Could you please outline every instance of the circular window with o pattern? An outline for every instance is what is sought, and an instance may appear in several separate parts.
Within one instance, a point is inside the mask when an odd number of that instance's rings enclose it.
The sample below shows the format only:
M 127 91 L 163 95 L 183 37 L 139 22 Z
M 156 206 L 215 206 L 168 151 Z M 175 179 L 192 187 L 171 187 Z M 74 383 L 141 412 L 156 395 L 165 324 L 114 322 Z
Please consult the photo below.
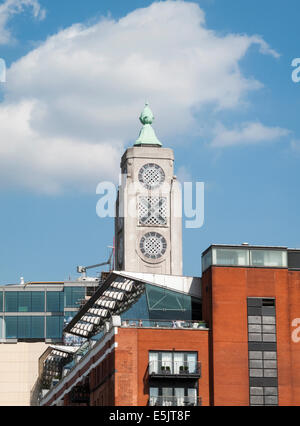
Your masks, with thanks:
M 154 232 L 149 232 L 142 237 L 140 241 L 140 248 L 141 252 L 146 258 L 156 260 L 156 259 L 160 259 L 165 253 L 167 248 L 167 244 L 166 240 L 161 234 Z
M 153 163 L 150 163 L 145 165 L 140 169 L 138 177 L 141 184 L 146 188 L 150 190 L 152 190 L 158 188 L 165 180 L 165 174 L 162 168 L 158 165 Z

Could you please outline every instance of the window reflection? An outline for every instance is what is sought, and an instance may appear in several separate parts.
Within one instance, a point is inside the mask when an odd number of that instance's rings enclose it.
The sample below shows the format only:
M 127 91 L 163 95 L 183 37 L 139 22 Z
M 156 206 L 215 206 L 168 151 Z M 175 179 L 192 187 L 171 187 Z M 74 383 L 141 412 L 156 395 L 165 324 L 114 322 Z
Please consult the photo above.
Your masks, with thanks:
M 155 386 L 151 386 L 149 390 L 149 405 L 152 406 L 196 406 L 200 403 L 198 401 L 197 388 L 187 387 L 189 386 L 173 386 L 167 387 Z
M 169 352 L 166 351 L 158 352 L 149 351 L 149 374 L 160 374 L 164 375 L 173 374 L 177 375 L 188 374 L 199 374 L 199 367 L 197 359 L 197 352 L 175 352 L 177 351 Z

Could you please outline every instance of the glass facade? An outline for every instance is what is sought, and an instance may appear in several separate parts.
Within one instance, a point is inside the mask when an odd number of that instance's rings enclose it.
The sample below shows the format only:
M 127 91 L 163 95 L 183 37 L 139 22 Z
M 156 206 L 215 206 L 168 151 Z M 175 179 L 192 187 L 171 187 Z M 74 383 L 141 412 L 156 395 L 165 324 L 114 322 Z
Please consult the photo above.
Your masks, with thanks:
M 45 290 L 40 288 L 35 290 L 23 288 L 19 291 L 10 287 L 2 287 L 0 293 L 0 311 L 2 314 L 0 318 L 0 339 L 4 340 L 15 339 L 23 340 L 32 339 L 40 340 L 51 339 L 59 341 L 63 338 L 62 334 L 64 325 L 64 321 L 70 320 L 76 313 L 80 305 L 80 301 L 85 297 L 87 287 L 79 286 L 65 286 L 60 288 L 51 290 L 45 286 Z
M 85 290 L 84 288 L 74 287 L 66 287 L 64 293 L 64 302 L 65 308 L 78 308 L 81 300 L 84 299 L 85 295 Z
M 64 308 L 64 297 L 63 292 L 56 291 L 58 292 L 47 292 L 47 305 L 46 303 L 47 308 L 47 312 L 62 312 Z
M 45 330 L 45 318 L 43 317 L 32 317 L 32 323 L 31 327 L 32 333 L 32 338 L 39 339 L 44 337 L 45 333 L 44 328 Z
M 45 310 L 45 292 L 40 291 L 38 292 L 32 292 L 31 296 L 32 306 L 31 312 L 44 312 Z
M 5 312 L 18 312 L 18 292 L 5 292 Z
M 4 319 L 4 332 L 7 339 L 43 339 L 45 335 L 44 326 L 45 321 L 44 317 L 36 316 L 9 316 Z
M 190 296 L 177 292 L 169 290 L 148 284 L 146 284 L 146 289 L 137 302 L 129 309 L 121 315 L 122 320 L 134 320 L 138 319 L 147 320 L 187 320 L 200 319 L 200 316 L 196 319 L 193 309 L 200 315 L 200 301 Z
M 16 339 L 18 336 L 18 317 L 8 317 L 6 318 L 5 319 L 5 335 L 7 339 Z
M 62 335 L 64 318 L 61 316 L 53 316 L 49 317 L 46 317 L 46 338 L 51 339 L 59 339 Z
M 215 247 L 211 247 L 202 257 L 202 270 L 205 271 L 211 266 L 225 266 L 248 267 L 263 267 L 286 268 L 288 267 L 287 252 L 286 250 L 263 249 L 249 248 L 216 247 Z
M 5 291 L 5 312 L 11 313 L 24 312 L 45 312 L 45 292 L 41 291 L 35 292 L 24 291 L 20 292 L 16 291 Z

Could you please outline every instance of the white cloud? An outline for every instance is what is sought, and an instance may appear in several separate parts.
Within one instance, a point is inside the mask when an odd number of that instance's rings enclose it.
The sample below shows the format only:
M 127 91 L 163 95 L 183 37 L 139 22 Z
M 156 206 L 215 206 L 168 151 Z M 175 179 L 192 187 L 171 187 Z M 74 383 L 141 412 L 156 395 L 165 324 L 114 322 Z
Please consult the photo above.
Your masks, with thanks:
M 210 146 L 215 147 L 226 147 L 238 145 L 243 145 L 256 144 L 264 142 L 269 142 L 278 140 L 290 134 L 289 130 L 278 127 L 268 127 L 259 122 L 251 122 L 249 123 L 245 123 L 232 129 L 228 129 L 219 123 L 214 130 L 214 136 Z
M 37 19 L 44 19 L 46 13 L 44 9 L 40 5 L 38 0 L 5 0 L 0 6 L 0 45 L 7 44 L 11 42 L 13 38 L 11 31 L 8 27 L 8 23 L 13 16 L 22 13 L 27 8 L 31 9 L 33 16 Z
M 164 140 L 182 132 L 186 134 L 198 126 L 192 111 L 196 108 L 213 105 L 217 110 L 240 108 L 250 91 L 259 89 L 262 85 L 253 78 L 247 78 L 241 71 L 239 63 L 252 45 L 258 44 L 261 52 L 277 57 L 277 53 L 260 37 L 234 34 L 219 35 L 206 27 L 204 14 L 197 4 L 178 1 L 154 2 L 150 7 L 136 10 L 119 20 L 103 19 L 90 26 L 74 25 L 50 37 L 38 47 L 12 65 L 7 74 L 7 82 L 4 102 L 0 106 L 0 127 L 1 131 L 0 146 L 0 167 L 3 183 L 46 191 L 59 191 L 72 184 L 84 186 L 112 176 L 118 176 L 119 158 L 126 143 L 132 144 L 140 131 L 137 119 L 145 100 L 149 100 L 157 120 L 154 125 L 160 140 Z

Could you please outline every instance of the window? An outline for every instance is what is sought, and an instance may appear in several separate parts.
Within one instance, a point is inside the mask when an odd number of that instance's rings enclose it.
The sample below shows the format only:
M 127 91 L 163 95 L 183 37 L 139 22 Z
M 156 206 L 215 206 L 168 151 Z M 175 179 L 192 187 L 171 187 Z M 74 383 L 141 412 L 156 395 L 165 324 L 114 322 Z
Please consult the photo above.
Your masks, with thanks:
M 219 249 L 213 249 L 213 264 L 219 265 L 242 266 L 249 266 L 249 254 L 248 250 L 230 249 L 221 249 L 217 248 Z
M 209 268 L 212 264 L 212 250 L 209 250 L 204 256 L 203 254 L 202 261 L 202 270 L 203 272 Z
M 31 338 L 31 317 L 18 317 L 18 323 L 17 338 L 23 339 L 27 339 Z
M 147 285 L 146 288 L 147 299 L 150 316 L 150 319 L 157 319 L 161 320 L 168 319 L 192 320 L 192 314 L 191 297 L 180 293 L 149 285 Z
M 0 292 L 0 312 L 3 312 L 3 292 Z
M 18 312 L 18 292 L 5 291 L 5 312 Z
M 170 374 L 177 375 L 181 375 L 185 374 L 190 375 L 200 375 L 200 370 L 199 365 L 197 359 L 197 352 L 178 352 L 174 351 L 170 352 L 165 351 L 159 352 L 149 351 L 149 374 L 170 375 Z
M 263 405 L 278 405 L 278 383 L 277 360 L 276 327 L 276 303 L 275 299 L 269 298 L 248 298 L 247 302 L 248 308 L 248 328 L 249 370 L 250 394 L 250 406 Z
M 5 336 L 2 336 L 8 339 L 44 339 L 44 317 L 18 316 L 20 317 L 5 317 Z M 1 321 L 0 324 L 1 328 L 0 333 L 1 337 L 2 326 Z
M 18 317 L 6 317 L 5 320 L 5 334 L 7 339 L 17 339 L 18 335 Z
M 51 317 L 47 317 L 46 320 L 46 338 L 53 339 L 60 339 L 62 338 L 63 324 L 63 317 L 53 316 Z
M 29 292 L 18 292 L 18 312 L 31 312 L 31 293 Z
M 150 352 L 149 355 L 149 374 L 156 373 L 158 372 L 158 353 L 156 352 Z
M 251 265 L 253 266 L 260 267 L 258 266 L 267 267 L 287 267 L 287 253 L 286 251 L 272 250 L 274 251 L 268 250 L 251 250 L 250 253 L 251 261 Z
M 31 337 L 34 339 L 44 339 L 45 337 L 45 333 L 44 329 L 45 319 L 44 317 L 32 317 L 31 333 Z
M 9 291 L 5 291 L 5 312 L 44 312 L 45 308 L 44 296 L 45 292 L 18 291 L 20 292 Z
M 192 385 L 180 386 L 179 385 L 166 387 L 160 386 L 159 385 L 153 386 L 151 385 L 149 389 L 149 405 L 152 406 L 196 406 L 199 404 L 198 399 L 198 394 L 197 387 L 192 387 Z
M 4 338 L 3 337 L 3 321 L 4 323 L 3 318 L 4 317 L 0 317 L 0 339 Z
M 168 352 L 164 352 L 160 354 L 161 360 L 160 364 L 157 366 L 160 367 L 161 371 L 164 371 L 168 373 L 173 373 L 173 358 L 172 353 Z
M 64 300 L 65 308 L 79 308 L 80 304 L 80 301 L 85 298 L 85 288 L 81 287 L 66 287 L 64 290 Z
M 202 270 L 204 271 L 212 265 L 245 267 L 250 266 L 255 267 L 288 268 L 288 258 L 287 251 L 278 249 L 276 250 L 272 249 L 250 248 L 212 247 L 205 254 L 202 258 Z
M 133 319 L 141 319 L 145 320 L 149 319 L 149 313 L 146 296 L 144 292 L 137 301 L 125 312 L 121 315 L 122 320 Z
M 47 294 L 47 312 L 62 312 L 64 308 L 63 303 L 63 293 L 61 292 L 52 292 L 48 291 Z
M 45 310 L 45 292 L 41 291 L 42 292 L 32 292 L 32 308 L 31 312 L 44 312 Z

